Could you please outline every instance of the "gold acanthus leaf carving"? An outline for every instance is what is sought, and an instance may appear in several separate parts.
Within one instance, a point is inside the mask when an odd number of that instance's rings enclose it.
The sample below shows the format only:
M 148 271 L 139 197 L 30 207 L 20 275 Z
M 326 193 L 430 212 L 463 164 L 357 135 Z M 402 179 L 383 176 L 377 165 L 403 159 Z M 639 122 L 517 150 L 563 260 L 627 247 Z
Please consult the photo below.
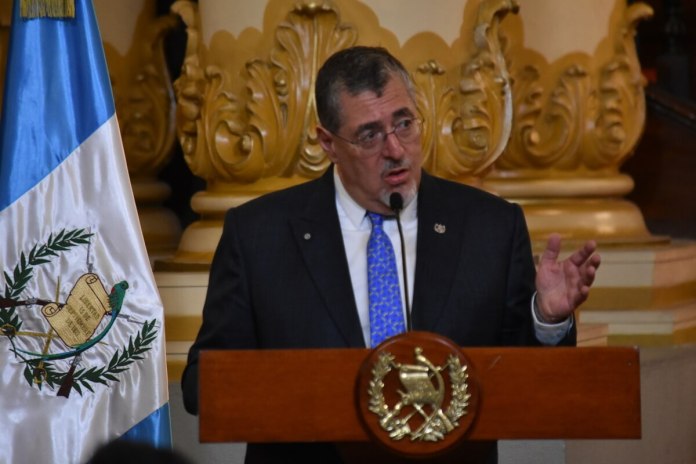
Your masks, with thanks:
M 202 177 L 206 178 L 202 173 L 208 171 L 198 164 L 194 156 L 199 149 L 199 140 L 198 133 L 203 99 L 204 79 L 198 55 L 200 29 L 197 5 L 188 0 L 175 1 L 170 10 L 179 15 L 186 26 L 187 38 L 186 51 L 179 78 L 174 82 L 175 93 L 177 97 L 177 106 L 176 123 L 179 140 L 185 160 L 193 172 Z
M 557 172 L 593 172 L 616 173 L 622 161 L 628 156 L 638 140 L 645 121 L 644 82 L 633 43 L 636 24 L 641 19 L 650 15 L 651 9 L 643 4 L 634 4 L 626 10 L 623 23 L 619 28 L 611 58 L 594 73 L 590 71 L 592 58 L 585 55 L 570 55 L 562 62 L 573 61 L 563 69 L 555 82 L 550 77 L 554 68 L 533 52 L 527 51 L 526 64 L 519 66 L 507 54 L 514 83 L 513 90 L 515 113 L 513 121 L 513 132 L 505 152 L 495 163 L 498 170 L 553 169 Z
M 431 60 L 417 68 L 414 78 L 416 89 L 417 105 L 421 114 L 424 118 L 424 125 L 422 139 L 424 158 L 423 165 L 428 171 L 450 178 L 455 178 L 462 174 L 470 171 L 459 169 L 459 161 L 454 154 L 459 150 L 454 145 L 451 130 L 456 113 L 453 107 L 454 90 L 445 82 L 445 71 L 435 60 Z
M 576 64 L 565 69 L 548 95 L 548 99 L 544 101 L 545 90 L 541 80 L 539 68 L 531 65 L 526 66 L 514 76 L 515 83 L 513 92 L 516 112 L 513 121 L 514 130 L 505 154 L 497 160 L 496 164 L 499 168 L 508 169 L 525 167 L 538 168 L 556 167 L 563 169 L 576 169 L 581 163 L 579 151 L 587 108 L 586 102 L 589 96 L 589 80 L 586 68 Z
M 433 172 L 448 178 L 459 179 L 479 174 L 492 164 L 502 152 L 510 135 L 512 114 L 512 97 L 507 68 L 498 38 L 499 21 L 510 12 L 518 12 L 517 2 L 510 0 L 488 0 L 479 6 L 473 41 L 475 49 L 470 59 L 462 65 L 457 90 L 448 86 L 444 77 L 446 73 L 438 63 L 432 60 L 418 67 L 415 78 L 419 91 L 419 106 L 426 119 L 435 122 L 425 129 L 424 137 L 425 167 Z
M 175 137 L 174 119 L 175 107 L 174 96 L 162 49 L 164 35 L 176 26 L 178 20 L 172 14 L 155 19 L 149 26 L 147 35 L 136 46 L 133 53 L 137 55 L 135 61 L 140 68 L 135 72 L 127 76 L 129 80 L 123 84 L 115 80 L 113 84 L 114 98 L 129 171 L 134 177 L 155 175 L 170 158 Z
M 354 44 L 357 38 L 357 33 L 355 29 L 340 23 L 337 11 L 327 4 L 308 3 L 297 5 L 285 21 L 280 24 L 276 33 L 277 47 L 271 51 L 272 77 L 276 87 L 277 104 L 265 109 L 278 111 L 278 124 L 272 134 L 275 140 L 269 141 L 270 153 L 275 157 L 269 161 L 269 174 L 290 176 L 295 174 L 310 178 L 318 176 L 325 170 L 329 163 L 317 140 L 315 128 L 317 124 L 316 109 L 314 98 L 314 80 L 320 66 L 334 52 Z M 249 106 L 253 114 L 255 107 Z
M 600 71 L 598 102 L 599 110 L 594 129 L 591 134 L 591 145 L 588 149 L 587 165 L 592 169 L 597 169 L 612 163 L 619 164 L 632 153 L 644 128 L 646 113 L 644 90 L 645 82 L 635 48 L 635 35 L 638 22 L 652 16 L 652 8 L 643 3 L 637 3 L 631 5 L 626 9 L 619 33 L 615 40 L 615 55 Z
M 172 8 L 180 14 L 186 23 L 189 42 L 181 76 L 175 84 L 180 107 L 177 125 L 186 161 L 195 174 L 206 179 L 227 182 L 252 182 L 264 177 L 301 175 L 308 178 L 317 177 L 330 163 L 318 144 L 315 130 L 316 114 L 313 92 L 315 75 L 323 61 L 335 51 L 355 43 L 357 33 L 353 28 L 340 24 L 337 11 L 326 3 L 308 3 L 296 5 L 276 30 L 276 45 L 271 51 L 269 60 L 254 59 L 246 64 L 248 99 L 244 99 L 228 90 L 231 86 L 228 72 L 212 65 L 202 72 L 198 55 L 198 16 L 196 6 L 187 1 L 175 3 Z

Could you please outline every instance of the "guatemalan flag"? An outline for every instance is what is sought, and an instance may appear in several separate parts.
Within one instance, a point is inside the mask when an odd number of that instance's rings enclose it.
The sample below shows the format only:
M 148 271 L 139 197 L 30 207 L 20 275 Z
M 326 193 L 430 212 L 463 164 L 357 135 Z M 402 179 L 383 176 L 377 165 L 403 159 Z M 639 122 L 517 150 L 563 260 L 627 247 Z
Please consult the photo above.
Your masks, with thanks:
M 15 1 L 0 129 L 0 289 L 0 463 L 84 463 L 100 445 L 121 437 L 149 442 L 158 447 L 171 447 L 162 304 L 154 281 L 137 216 L 122 145 L 100 35 L 90 0 L 45 1 L 49 4 L 65 4 L 74 9 L 61 19 L 43 17 L 47 10 L 34 9 L 34 19 L 20 15 L 20 0 Z M 36 7 L 40 0 L 21 0 Z

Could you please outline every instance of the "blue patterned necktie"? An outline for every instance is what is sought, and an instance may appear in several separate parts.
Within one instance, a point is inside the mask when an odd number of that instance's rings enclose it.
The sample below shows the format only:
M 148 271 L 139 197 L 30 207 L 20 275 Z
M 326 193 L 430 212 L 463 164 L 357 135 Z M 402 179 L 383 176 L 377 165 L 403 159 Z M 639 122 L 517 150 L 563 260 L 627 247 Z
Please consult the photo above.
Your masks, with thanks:
M 374 347 L 387 338 L 405 331 L 405 325 L 403 315 L 399 282 L 394 250 L 390 240 L 382 228 L 384 217 L 376 213 L 368 212 L 367 214 L 372 223 L 372 230 L 368 241 L 367 252 L 369 303 L 370 331 L 370 346 Z

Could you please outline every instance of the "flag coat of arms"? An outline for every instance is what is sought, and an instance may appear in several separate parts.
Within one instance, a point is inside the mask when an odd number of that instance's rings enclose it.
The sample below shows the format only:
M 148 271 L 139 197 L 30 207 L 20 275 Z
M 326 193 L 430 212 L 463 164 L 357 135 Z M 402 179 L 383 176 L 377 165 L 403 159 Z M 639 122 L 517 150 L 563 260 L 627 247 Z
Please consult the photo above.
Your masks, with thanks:
M 131 189 L 100 36 L 91 0 L 74 0 L 74 10 L 65 18 L 21 16 L 18 0 L 14 4 L 0 131 L 0 320 L 0 463 L 85 463 L 100 445 L 118 438 L 149 442 L 158 447 L 171 447 L 162 305 L 146 252 Z

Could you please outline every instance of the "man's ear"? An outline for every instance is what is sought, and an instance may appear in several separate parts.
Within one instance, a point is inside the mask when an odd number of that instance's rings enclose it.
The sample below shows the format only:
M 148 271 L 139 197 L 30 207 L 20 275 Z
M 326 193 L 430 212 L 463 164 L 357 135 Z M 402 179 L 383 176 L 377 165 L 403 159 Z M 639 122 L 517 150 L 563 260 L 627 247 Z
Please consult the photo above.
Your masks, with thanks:
M 319 142 L 322 148 L 333 163 L 337 163 L 337 158 L 334 147 L 334 138 L 332 134 L 327 130 L 320 126 L 316 126 L 317 137 Z

